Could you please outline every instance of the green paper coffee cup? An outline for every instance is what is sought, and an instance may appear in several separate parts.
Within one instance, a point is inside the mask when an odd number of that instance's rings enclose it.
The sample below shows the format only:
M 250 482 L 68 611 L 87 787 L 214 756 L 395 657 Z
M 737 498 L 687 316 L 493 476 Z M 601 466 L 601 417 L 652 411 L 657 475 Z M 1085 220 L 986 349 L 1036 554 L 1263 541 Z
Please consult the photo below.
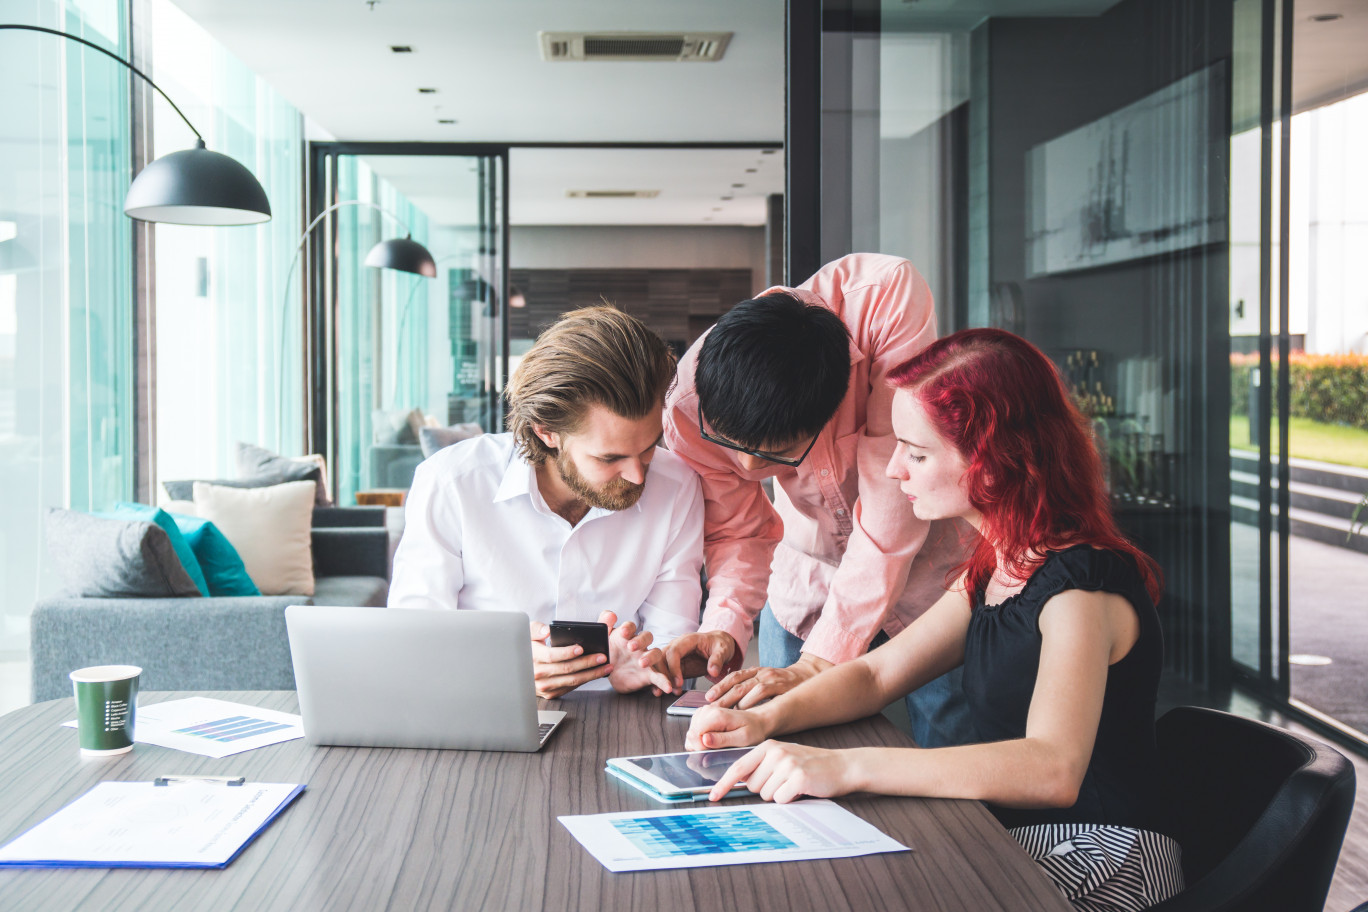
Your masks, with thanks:
M 78 737 L 81 754 L 85 756 L 101 756 L 122 754 L 132 749 L 139 678 L 142 668 L 129 665 L 107 665 L 79 669 L 68 674 L 73 683 L 77 709 Z

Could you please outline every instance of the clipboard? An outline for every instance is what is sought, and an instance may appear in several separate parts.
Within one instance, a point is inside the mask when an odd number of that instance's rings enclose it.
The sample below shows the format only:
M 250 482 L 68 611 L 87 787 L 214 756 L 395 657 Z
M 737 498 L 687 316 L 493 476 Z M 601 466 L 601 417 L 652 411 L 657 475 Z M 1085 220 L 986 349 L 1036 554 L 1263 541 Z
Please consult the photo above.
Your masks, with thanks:
M 304 784 L 247 782 L 240 778 L 217 777 L 165 776 L 151 782 L 103 781 L 60 810 L 0 848 L 0 867 L 179 868 L 221 869 L 229 865 L 305 788 Z

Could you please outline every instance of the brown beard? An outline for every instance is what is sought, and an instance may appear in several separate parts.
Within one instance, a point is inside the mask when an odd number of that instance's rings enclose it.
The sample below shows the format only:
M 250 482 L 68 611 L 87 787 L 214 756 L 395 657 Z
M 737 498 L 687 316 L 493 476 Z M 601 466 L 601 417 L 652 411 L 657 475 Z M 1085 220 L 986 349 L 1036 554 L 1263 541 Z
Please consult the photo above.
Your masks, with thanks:
M 621 511 L 635 505 L 644 491 L 644 484 L 634 484 L 622 478 L 616 478 L 599 488 L 594 488 L 579 472 L 573 461 L 562 449 L 556 452 L 554 462 L 561 479 L 572 492 L 583 502 L 589 506 L 612 511 Z

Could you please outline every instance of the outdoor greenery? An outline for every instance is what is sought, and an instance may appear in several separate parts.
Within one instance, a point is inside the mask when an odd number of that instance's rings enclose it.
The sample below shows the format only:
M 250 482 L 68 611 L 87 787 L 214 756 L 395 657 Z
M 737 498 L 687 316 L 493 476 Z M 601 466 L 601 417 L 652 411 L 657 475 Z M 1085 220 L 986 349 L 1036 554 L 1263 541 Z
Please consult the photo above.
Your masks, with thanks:
M 1292 456 L 1341 465 L 1368 468 L 1368 430 L 1292 417 L 1289 428 L 1289 443 Z M 1232 415 L 1230 419 L 1230 446 L 1235 449 L 1256 450 L 1256 446 L 1250 443 L 1248 417 L 1243 415 Z M 1275 455 L 1278 451 L 1275 424 L 1275 436 L 1272 442 L 1272 450 Z
M 1331 425 L 1342 425 L 1368 430 L 1368 355 L 1313 355 L 1294 353 L 1289 357 L 1290 407 L 1291 416 Z M 1244 355 L 1231 355 L 1232 415 L 1249 415 L 1250 374 L 1258 365 L 1258 354 Z M 1261 388 L 1271 391 L 1277 387 L 1274 382 L 1265 382 Z M 1275 358 L 1273 368 L 1278 370 L 1278 362 Z

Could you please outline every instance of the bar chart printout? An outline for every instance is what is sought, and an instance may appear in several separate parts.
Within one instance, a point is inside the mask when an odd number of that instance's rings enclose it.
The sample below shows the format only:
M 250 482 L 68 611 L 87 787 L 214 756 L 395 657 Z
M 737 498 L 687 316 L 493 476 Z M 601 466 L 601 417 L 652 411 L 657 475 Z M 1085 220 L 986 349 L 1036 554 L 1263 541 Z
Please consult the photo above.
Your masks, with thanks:
M 785 805 L 762 804 L 669 811 L 630 812 L 560 817 L 560 822 L 604 866 L 613 872 L 848 857 L 909 849 L 830 800 L 808 800 Z
M 302 737 L 304 732 L 300 715 L 204 697 L 193 697 L 140 706 L 136 710 L 134 740 L 138 743 L 146 743 L 216 758 Z M 75 727 L 75 721 L 64 724 Z

